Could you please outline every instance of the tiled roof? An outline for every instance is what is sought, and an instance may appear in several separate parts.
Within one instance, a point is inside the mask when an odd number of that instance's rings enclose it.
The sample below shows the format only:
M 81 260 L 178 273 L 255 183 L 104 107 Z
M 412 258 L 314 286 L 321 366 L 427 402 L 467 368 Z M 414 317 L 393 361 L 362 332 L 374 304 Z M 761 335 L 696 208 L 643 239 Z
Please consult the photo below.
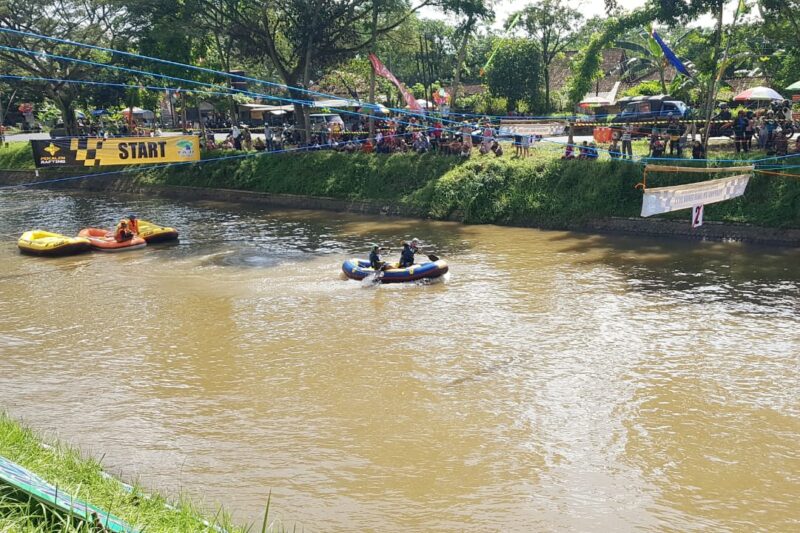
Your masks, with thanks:
M 764 86 L 769 87 L 770 85 L 767 79 L 763 77 L 740 77 L 736 78 L 731 78 L 723 80 L 726 85 L 729 85 L 734 94 L 738 94 L 753 87 Z

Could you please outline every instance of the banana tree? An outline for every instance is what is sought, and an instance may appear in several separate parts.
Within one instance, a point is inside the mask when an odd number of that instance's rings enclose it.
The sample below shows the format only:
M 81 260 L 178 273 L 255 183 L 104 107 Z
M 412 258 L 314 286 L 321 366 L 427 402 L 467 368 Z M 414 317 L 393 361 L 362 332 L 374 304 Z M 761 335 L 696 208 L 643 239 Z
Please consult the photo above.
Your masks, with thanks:
M 629 58 L 620 67 L 622 81 L 632 82 L 658 72 L 662 93 L 667 94 L 666 71 L 670 65 L 659 44 L 652 36 L 652 27 L 646 30 L 642 29 L 631 34 L 627 38 L 616 41 L 616 46 L 626 51 Z M 673 47 L 678 45 L 691 34 L 693 30 L 688 30 L 673 40 Z

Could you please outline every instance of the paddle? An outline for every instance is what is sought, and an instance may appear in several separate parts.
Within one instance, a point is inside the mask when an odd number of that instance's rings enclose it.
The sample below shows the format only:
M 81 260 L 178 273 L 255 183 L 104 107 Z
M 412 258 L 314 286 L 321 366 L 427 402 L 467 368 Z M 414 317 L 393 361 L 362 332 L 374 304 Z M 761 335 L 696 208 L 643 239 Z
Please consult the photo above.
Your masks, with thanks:
M 428 254 L 427 256 L 430 261 L 435 262 L 440 260 L 441 259 L 437 256 L 433 254 Z

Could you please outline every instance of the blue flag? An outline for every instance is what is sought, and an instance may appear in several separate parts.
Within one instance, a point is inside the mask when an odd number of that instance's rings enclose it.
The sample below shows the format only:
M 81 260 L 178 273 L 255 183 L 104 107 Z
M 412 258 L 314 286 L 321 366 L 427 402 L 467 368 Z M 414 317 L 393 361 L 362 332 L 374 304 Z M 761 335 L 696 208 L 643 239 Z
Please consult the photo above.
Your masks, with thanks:
M 652 31 L 652 36 L 661 48 L 665 56 L 672 66 L 680 73 L 689 78 L 692 77 L 688 70 L 685 66 L 658 34 L 654 28 Z

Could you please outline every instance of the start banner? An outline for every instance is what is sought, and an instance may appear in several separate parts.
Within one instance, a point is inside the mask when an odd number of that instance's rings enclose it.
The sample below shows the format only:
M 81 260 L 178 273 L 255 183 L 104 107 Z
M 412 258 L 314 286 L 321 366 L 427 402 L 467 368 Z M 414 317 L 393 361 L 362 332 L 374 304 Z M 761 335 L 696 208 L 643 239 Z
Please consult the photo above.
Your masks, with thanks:
M 47 140 L 31 140 L 33 154 L 36 167 L 70 167 L 74 166 L 89 167 L 198 161 L 200 157 L 199 137 L 185 135 L 183 136 L 157 137 L 124 137 L 104 139 L 100 138 L 71 138 Z
M 701 205 L 705 205 L 730 199 L 743 195 L 750 179 L 750 174 L 729 177 L 684 185 L 654 188 L 646 188 L 644 195 L 641 216 L 648 217 L 657 214 L 690 208 Z

